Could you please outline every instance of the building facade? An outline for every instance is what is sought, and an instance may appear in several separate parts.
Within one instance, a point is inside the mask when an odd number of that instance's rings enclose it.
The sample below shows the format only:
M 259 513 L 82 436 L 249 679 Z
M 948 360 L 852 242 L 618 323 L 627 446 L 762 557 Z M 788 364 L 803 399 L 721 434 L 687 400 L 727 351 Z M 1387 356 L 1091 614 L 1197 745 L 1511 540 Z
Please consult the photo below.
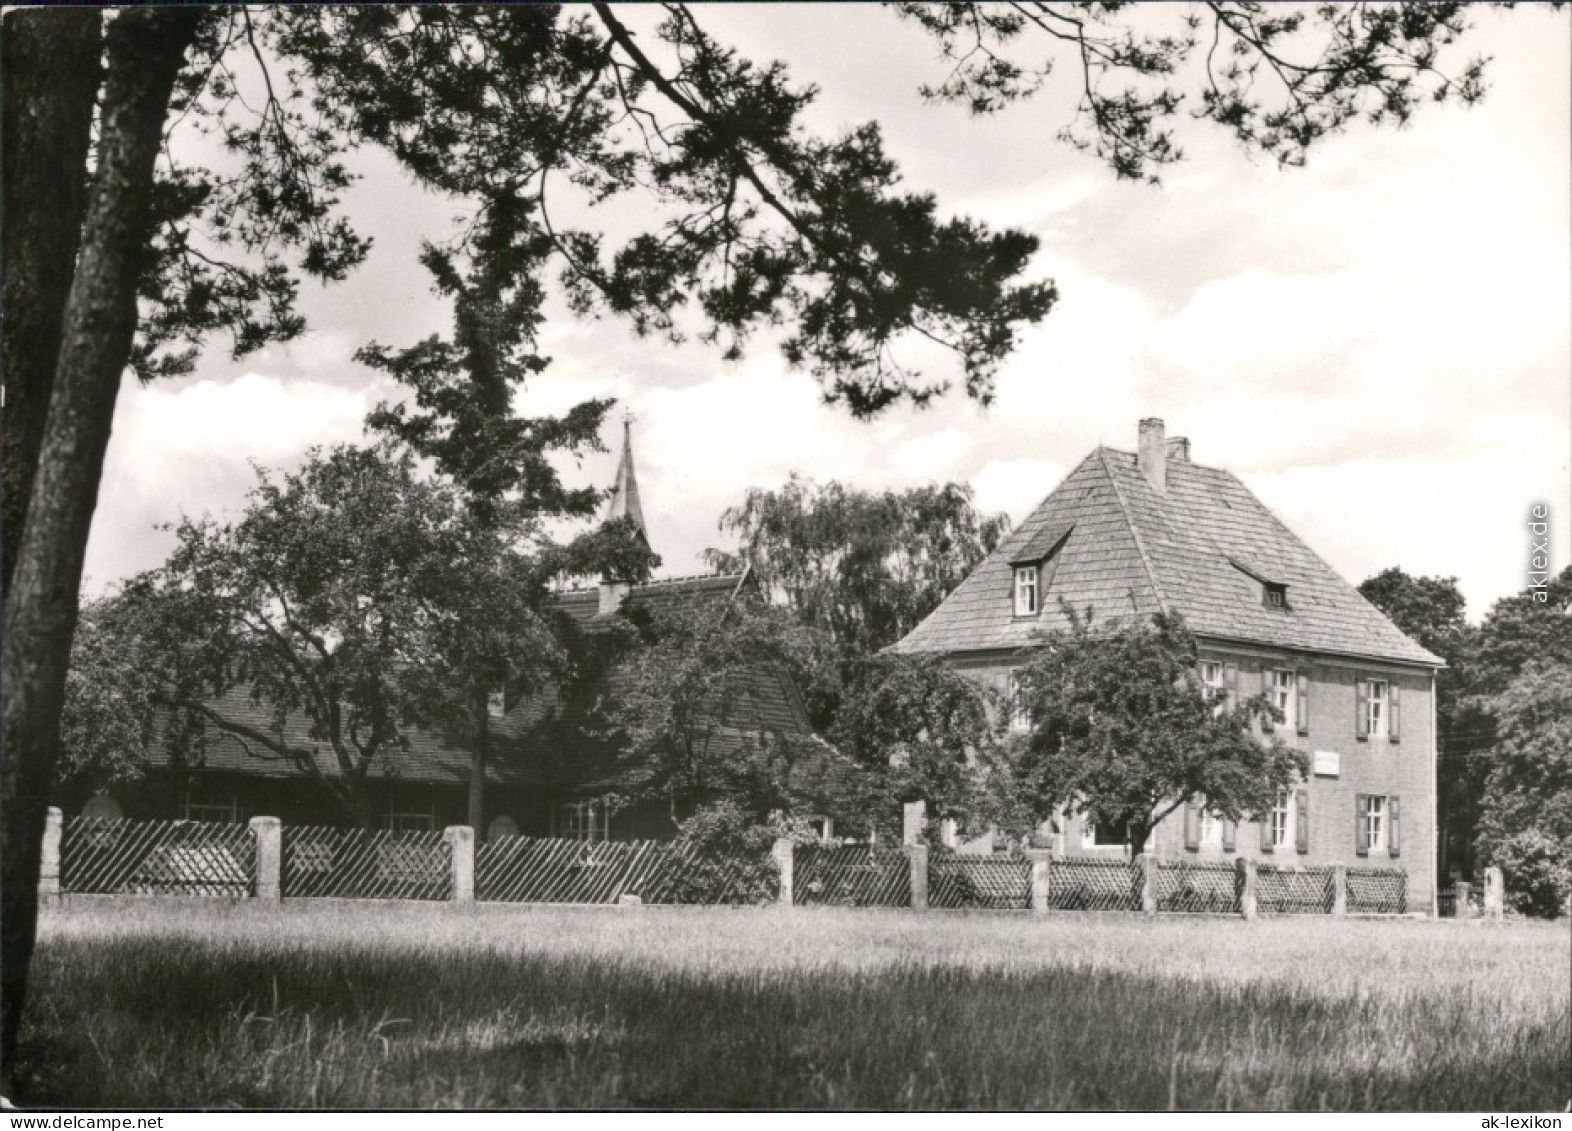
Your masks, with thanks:
M 1164 858 L 1227 861 L 1244 856 L 1281 866 L 1334 864 L 1401 867 L 1409 873 L 1411 906 L 1430 907 L 1435 890 L 1436 756 L 1434 677 L 1442 662 L 1403 634 L 1296 536 L 1230 472 L 1192 463 L 1187 439 L 1165 437 L 1162 420 L 1144 420 L 1135 452 L 1100 447 L 1087 456 L 943 604 L 894 647 L 897 652 L 941 654 L 958 669 L 1008 695 L 1013 672 L 1044 631 L 1070 627 L 1063 606 L 1092 611 L 1095 622 L 1180 612 L 1197 639 L 1201 680 L 1217 695 L 1269 694 L 1284 715 L 1279 737 L 1310 755 L 1311 771 L 1281 796 L 1273 813 L 1236 825 L 1214 819 L 1192 798 L 1159 824 L 1147 849 Z M 1099 830 L 1074 817 L 1058 821 L 1055 844 L 1069 855 L 1115 855 L 1128 851 L 1120 830 Z

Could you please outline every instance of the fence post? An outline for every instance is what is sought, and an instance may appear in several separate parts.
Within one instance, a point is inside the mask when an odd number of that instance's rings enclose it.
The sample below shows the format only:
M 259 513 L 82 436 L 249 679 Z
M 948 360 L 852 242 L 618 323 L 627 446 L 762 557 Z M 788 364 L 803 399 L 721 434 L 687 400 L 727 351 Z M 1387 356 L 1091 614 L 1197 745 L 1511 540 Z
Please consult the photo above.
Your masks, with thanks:
M 249 826 L 253 833 L 255 870 L 254 898 L 264 903 L 278 903 L 281 899 L 281 869 L 282 851 L 281 822 L 279 818 L 270 816 L 258 816 L 250 819 Z
M 927 824 L 925 801 L 919 800 L 903 804 L 903 845 L 914 845 L 920 843 Z
M 779 890 L 778 903 L 783 906 L 791 906 L 794 902 L 794 842 L 785 837 L 776 839 L 772 847 L 772 856 L 778 869 L 779 881 Z
M 1472 917 L 1472 907 L 1471 902 L 1472 886 L 1469 882 L 1459 881 L 1454 884 L 1454 918 L 1465 919 Z
M 1158 911 L 1157 886 L 1157 873 L 1158 861 L 1149 853 L 1143 853 L 1136 857 L 1135 862 L 1140 871 L 1141 899 L 1141 910 L 1147 917 L 1155 917 Z
M 926 910 L 928 906 L 928 847 L 924 845 L 908 845 L 903 848 L 909 864 L 911 905 L 913 910 Z
M 1347 917 L 1347 876 L 1346 865 L 1336 864 L 1331 867 L 1331 879 L 1333 886 L 1333 899 L 1332 916 L 1337 917 Z
M 444 829 L 444 840 L 449 844 L 451 851 L 452 885 L 451 900 L 456 903 L 473 903 L 475 899 L 474 870 L 475 848 L 475 830 L 468 826 L 450 826 Z
M 1241 917 L 1246 920 L 1254 920 L 1257 916 L 1257 873 L 1255 860 L 1242 857 L 1236 860 L 1237 883 Z
M 1045 913 L 1049 907 L 1051 851 L 1042 849 L 1029 849 L 1024 853 L 1030 862 L 1030 910 L 1036 913 Z
M 63 826 L 63 816 L 60 808 L 51 806 L 46 810 L 46 821 L 43 835 L 38 888 L 38 895 L 41 902 L 57 901 L 61 894 L 61 849 Z
M 1502 919 L 1504 912 L 1504 879 L 1501 869 L 1497 866 L 1486 867 L 1483 903 L 1484 914 L 1487 919 Z

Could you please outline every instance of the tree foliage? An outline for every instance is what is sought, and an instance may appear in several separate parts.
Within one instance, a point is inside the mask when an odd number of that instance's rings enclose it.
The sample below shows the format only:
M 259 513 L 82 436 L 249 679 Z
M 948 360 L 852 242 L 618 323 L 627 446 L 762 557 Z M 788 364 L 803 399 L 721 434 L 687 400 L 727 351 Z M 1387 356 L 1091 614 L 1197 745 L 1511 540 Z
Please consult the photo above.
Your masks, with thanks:
M 620 750 L 617 791 L 623 804 L 657 798 L 674 800 L 679 810 L 727 799 L 762 821 L 770 812 L 820 811 L 839 769 L 835 752 L 813 735 L 794 697 L 795 676 L 822 663 L 816 652 L 822 643 L 783 613 L 738 596 L 722 608 L 698 599 L 626 608 L 615 630 L 589 643 L 603 650 L 598 673 L 593 673 L 600 736 Z
M 1485 861 L 1502 867 L 1511 899 L 1521 911 L 1552 916 L 1564 910 L 1572 890 L 1572 664 L 1554 658 L 1529 661 L 1502 691 L 1491 697 L 1488 704 L 1498 726 L 1498 739 L 1491 753 L 1480 827 L 1481 849 Z
M 836 746 L 859 766 L 861 792 L 856 805 L 878 832 L 900 834 L 904 804 L 921 800 L 930 821 L 954 820 L 960 828 L 982 830 L 994 813 L 987 777 L 997 760 L 999 705 L 988 689 L 959 673 L 937 656 L 885 655 L 857 664 L 832 733 Z
M 1007 516 L 978 514 L 970 487 L 954 483 L 878 493 L 853 490 L 833 481 L 822 485 L 794 475 L 778 490 L 750 489 L 743 503 L 723 513 L 719 527 L 739 538 L 738 552 L 706 551 L 711 567 L 727 571 L 747 567 L 768 601 L 791 610 L 801 623 L 824 634 L 833 645 L 843 672 L 823 671 L 807 685 L 816 722 L 827 727 L 839 701 L 838 683 L 852 665 L 900 639 L 938 605 L 997 544 L 1010 527 Z
M 1036 92 L 1060 60 L 1077 70 L 1079 99 L 1059 139 L 1095 153 L 1121 177 L 1156 179 L 1160 169 L 1183 158 L 1174 130 L 1182 114 L 1226 128 L 1245 149 L 1262 151 L 1286 166 L 1303 165 L 1312 146 L 1356 121 L 1405 124 L 1423 102 L 1475 103 L 1485 94 L 1483 57 L 1448 62 L 1467 29 L 1466 3 L 1354 3 L 1282 8 L 1243 0 L 1221 0 L 1191 7 L 1029 0 L 991 5 L 901 2 L 894 7 L 934 37 L 951 69 L 941 83 L 923 88 L 930 99 L 963 104 L 975 114 L 993 113 Z
M 1152 830 L 1165 817 L 1195 798 L 1219 818 L 1236 821 L 1270 811 L 1280 793 L 1308 771 L 1308 756 L 1285 745 L 1275 734 L 1260 736 L 1262 720 L 1281 722 L 1281 715 L 1263 694 L 1237 701 L 1209 699 L 1199 678 L 1195 640 L 1178 614 L 1156 614 L 1149 623 L 1113 622 L 1094 628 L 1091 616 L 1072 613 L 1072 629 L 1047 634 L 1016 672 L 1020 709 L 1030 718 L 1030 730 L 1012 741 L 1010 779 L 1000 783 L 1022 808 L 1021 816 L 1032 825 L 1052 818 L 1061 807 L 1086 814 L 1101 828 L 1128 828 L 1133 852 L 1141 853 Z
M 412 730 L 444 728 L 471 734 L 487 689 L 503 686 L 528 690 L 559 672 L 563 656 L 552 629 L 547 582 L 538 561 L 474 519 L 456 491 L 418 476 L 412 456 L 383 449 L 341 448 L 313 455 L 298 474 L 262 477 L 238 523 L 185 520 L 175 529 L 179 544 L 164 566 L 127 584 L 112 622 L 139 679 L 157 678 L 151 702 L 170 713 L 165 737 L 174 756 L 199 765 L 206 741 L 219 732 L 240 743 L 252 757 L 279 763 L 320 783 L 356 821 L 369 820 L 368 781 L 388 752 L 408 745 Z M 218 700 L 238 692 L 266 713 L 267 726 L 232 716 Z

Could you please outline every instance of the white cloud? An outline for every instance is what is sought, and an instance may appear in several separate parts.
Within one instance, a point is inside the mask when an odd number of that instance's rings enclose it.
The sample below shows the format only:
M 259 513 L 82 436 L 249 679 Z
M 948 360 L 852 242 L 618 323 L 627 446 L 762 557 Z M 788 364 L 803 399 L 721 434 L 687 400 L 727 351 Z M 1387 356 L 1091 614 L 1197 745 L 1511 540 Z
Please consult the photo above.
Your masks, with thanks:
M 243 505 L 245 492 L 256 482 L 251 463 L 293 469 L 309 446 L 359 440 L 364 416 L 380 392 L 376 386 L 353 389 L 306 379 L 284 379 L 252 373 L 228 382 L 205 381 L 144 387 L 126 380 L 108 452 L 85 567 L 90 589 L 158 564 L 173 543 L 153 526 L 176 520 L 181 514 L 234 513 Z

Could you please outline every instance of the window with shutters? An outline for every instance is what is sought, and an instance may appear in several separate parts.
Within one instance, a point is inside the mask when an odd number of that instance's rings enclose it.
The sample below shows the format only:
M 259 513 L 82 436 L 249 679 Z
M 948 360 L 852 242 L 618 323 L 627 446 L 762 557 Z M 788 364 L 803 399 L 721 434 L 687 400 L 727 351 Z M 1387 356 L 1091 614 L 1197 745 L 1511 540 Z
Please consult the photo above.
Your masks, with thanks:
M 1279 725 L 1292 728 L 1297 726 L 1295 710 L 1297 693 L 1297 685 L 1294 671 L 1280 669 L 1267 671 L 1268 691 L 1272 704 L 1282 713 L 1283 721 Z
M 1289 791 L 1283 790 L 1279 794 L 1270 815 L 1271 845 L 1273 849 L 1285 848 L 1293 841 L 1291 799 Z
M 1367 800 L 1365 843 L 1371 851 L 1384 852 L 1387 848 L 1387 798 L 1382 795 L 1370 795 Z
M 1199 844 L 1204 847 L 1222 847 L 1224 840 L 1224 821 L 1203 808 L 1199 815 Z
M 1014 616 L 1035 616 L 1038 612 L 1038 593 L 1039 571 L 1036 565 L 1015 567 Z
M 1017 674 L 1012 671 L 1009 678 L 1010 731 L 1021 733 L 1030 731 L 1032 721 L 1030 711 L 1024 697 Z
M 1389 716 L 1389 689 L 1386 680 L 1366 680 L 1366 733 L 1373 739 L 1385 738 L 1388 734 Z
M 1224 674 L 1222 662 L 1204 660 L 1199 662 L 1198 668 L 1205 698 L 1209 701 L 1221 702 L 1225 694 Z

